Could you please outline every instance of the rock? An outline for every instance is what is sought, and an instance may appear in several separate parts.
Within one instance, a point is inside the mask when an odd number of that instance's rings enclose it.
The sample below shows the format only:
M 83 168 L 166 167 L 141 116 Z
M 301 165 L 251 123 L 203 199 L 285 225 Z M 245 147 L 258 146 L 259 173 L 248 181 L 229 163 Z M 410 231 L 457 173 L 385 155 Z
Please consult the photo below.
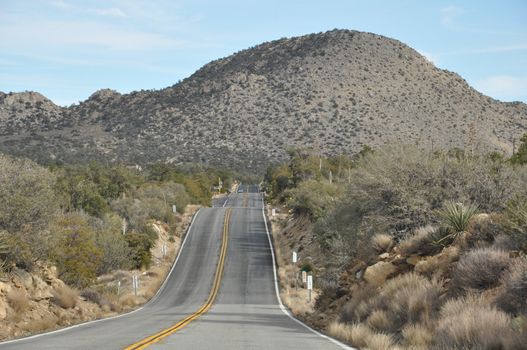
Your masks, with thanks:
M 49 285 L 44 282 L 41 278 L 37 276 L 33 276 L 33 289 L 30 294 L 32 300 L 38 301 L 46 299 L 50 299 L 54 296 L 51 292 Z
M 47 283 L 49 283 L 58 278 L 58 272 L 56 266 L 51 266 L 43 268 L 42 274 L 44 279 Z
M 32 277 L 30 273 L 24 270 L 18 268 L 14 268 L 12 272 L 14 276 L 13 278 L 13 282 L 14 282 L 19 286 L 23 286 L 26 290 L 31 289 L 33 282 L 33 281 Z
M 10 291 L 11 290 L 11 286 L 10 285 L 6 283 L 0 282 L 0 297 L 3 296 L 7 295 Z
M 390 254 L 388 253 L 382 253 L 384 254 L 380 254 L 379 257 L 380 259 L 385 260 L 389 258 Z
M 383 284 L 386 280 L 389 275 L 396 271 L 396 266 L 391 263 L 392 262 L 387 262 L 381 261 L 367 268 L 364 274 L 364 279 L 371 285 L 375 286 L 379 286 Z
M 7 304 L 6 299 L 0 296 L 0 320 L 4 320 L 7 315 Z

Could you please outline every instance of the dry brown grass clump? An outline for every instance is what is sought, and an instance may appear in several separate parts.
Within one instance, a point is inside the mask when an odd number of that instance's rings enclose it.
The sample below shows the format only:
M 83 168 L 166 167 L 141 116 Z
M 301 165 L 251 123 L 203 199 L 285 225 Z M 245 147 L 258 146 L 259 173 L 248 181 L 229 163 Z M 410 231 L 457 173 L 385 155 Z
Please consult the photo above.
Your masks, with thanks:
M 412 234 L 408 236 L 399 244 L 399 248 L 402 253 L 408 255 L 416 254 L 423 255 L 432 255 L 438 252 L 441 248 L 440 246 L 434 243 L 436 236 L 437 229 L 429 225 L 430 226 L 421 227 L 415 230 Z
M 453 274 L 452 287 L 458 290 L 466 291 L 477 290 L 484 290 L 496 286 L 500 280 L 503 273 L 507 268 L 510 262 L 510 258 L 507 252 L 493 248 L 480 248 L 468 252 L 461 257 Z
M 57 289 L 56 288 L 54 295 L 52 299 L 53 303 L 65 309 L 67 309 L 75 307 L 77 303 L 78 295 L 77 291 L 72 289 L 67 286 L 63 286 Z
M 511 265 L 508 271 L 503 275 L 503 287 L 502 292 L 497 299 L 497 303 L 500 308 L 514 315 L 527 314 L 527 258 L 517 258 Z
M 421 324 L 408 324 L 402 329 L 403 343 L 407 347 L 415 348 L 424 349 L 428 348 L 432 344 L 434 336 L 433 332 L 427 327 Z
M 480 297 L 471 295 L 458 299 L 449 300 L 442 307 L 436 335 L 436 342 L 441 349 L 507 349 L 511 343 L 514 336 L 511 326 L 511 319 L 507 314 L 494 308 L 485 300 Z
M 13 288 L 8 294 L 7 296 L 7 300 L 9 304 L 14 311 L 16 315 L 20 315 L 22 313 L 28 308 L 29 304 L 29 300 L 27 294 L 22 290 Z
M 387 282 L 383 288 L 379 296 L 379 307 L 387 309 L 391 319 L 393 329 L 398 329 L 405 323 L 410 322 L 414 323 L 419 322 L 428 322 L 435 313 L 439 306 L 439 297 L 443 291 L 442 282 L 434 279 L 430 280 L 425 277 L 412 272 L 397 277 Z
M 366 320 L 366 324 L 371 328 L 375 330 L 382 331 L 386 330 L 391 328 L 391 321 L 386 311 L 379 309 L 377 309 L 372 312 L 371 313 Z
M 396 277 L 387 281 L 379 292 L 372 290 L 367 290 L 356 293 L 344 308 L 341 314 L 341 318 L 344 322 L 353 323 L 365 322 L 374 329 L 386 332 L 396 332 L 407 323 L 428 323 L 439 310 L 439 297 L 443 291 L 442 282 L 435 279 L 431 280 L 418 274 L 411 272 Z
M 372 247 L 376 252 L 380 254 L 386 252 L 388 252 L 393 246 L 393 239 L 391 235 L 385 234 L 377 234 L 372 237 L 371 241 Z
M 31 320 L 26 324 L 24 325 L 23 329 L 28 332 L 31 333 L 37 333 L 55 328 L 57 325 L 57 318 L 52 316 L 49 316 L 38 319 Z
M 373 350 L 393 350 L 395 346 L 395 342 L 392 336 L 382 333 L 376 333 L 367 326 L 363 324 L 354 324 L 350 325 L 338 322 L 334 322 L 329 325 L 327 330 L 330 335 L 340 340 L 358 347 Z

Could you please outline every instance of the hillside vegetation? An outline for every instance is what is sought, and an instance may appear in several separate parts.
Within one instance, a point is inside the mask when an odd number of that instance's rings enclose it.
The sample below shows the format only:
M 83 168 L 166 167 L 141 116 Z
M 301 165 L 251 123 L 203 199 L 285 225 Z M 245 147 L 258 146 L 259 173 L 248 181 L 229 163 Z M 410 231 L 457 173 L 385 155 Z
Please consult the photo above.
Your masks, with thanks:
M 527 134 L 517 153 L 509 160 L 495 153 L 469 153 L 454 149 L 443 152 L 424 151 L 412 146 L 392 145 L 374 149 L 366 148 L 354 157 L 322 158 L 311 151 L 291 151 L 289 162 L 270 168 L 266 176 L 267 189 L 275 204 L 282 213 L 291 211 L 292 215 L 280 214 L 272 220 L 281 226 L 274 236 L 283 261 L 289 262 L 291 251 L 299 252 L 300 260 L 296 266 L 280 266 L 291 273 L 281 275 L 284 288 L 290 291 L 292 271 L 300 269 L 313 272 L 318 296 L 313 309 L 298 307 L 298 302 L 289 305 L 299 317 L 345 342 L 361 348 L 374 349 L 523 349 L 527 341 L 527 163 Z
M 231 185 L 232 173 L 221 170 L 196 166 L 188 168 L 175 167 L 163 164 L 154 164 L 143 170 L 116 165 L 110 166 L 95 162 L 85 165 L 43 167 L 29 160 L 0 155 L 0 339 L 28 334 L 127 310 L 146 300 L 155 293 L 170 265 L 190 217 L 183 214 L 189 204 L 210 205 L 213 185 L 217 184 L 219 176 L 223 181 L 224 189 Z M 130 280 L 132 273 L 141 275 L 142 292 L 139 299 L 131 294 Z M 161 253 L 163 243 L 167 248 Z M 175 204 L 177 212 L 172 212 Z
M 527 130 L 527 106 L 523 103 L 504 103 L 483 95 L 473 89 L 457 74 L 439 69 L 417 52 L 399 41 L 370 33 L 345 30 L 333 31 L 267 42 L 209 63 L 178 84 L 156 91 L 138 91 L 122 95 L 112 90 L 99 90 L 82 103 L 65 108 L 59 107 L 36 92 L 0 94 L 0 151 L 32 158 L 42 163 L 80 163 L 92 160 L 146 164 L 156 161 L 174 163 L 183 162 L 208 163 L 262 174 L 269 164 L 287 160 L 286 148 L 316 147 L 325 156 L 356 153 L 365 145 L 377 146 L 400 141 L 418 144 L 421 148 L 445 150 L 456 147 L 470 151 L 477 149 L 495 150 L 510 155 L 515 141 Z

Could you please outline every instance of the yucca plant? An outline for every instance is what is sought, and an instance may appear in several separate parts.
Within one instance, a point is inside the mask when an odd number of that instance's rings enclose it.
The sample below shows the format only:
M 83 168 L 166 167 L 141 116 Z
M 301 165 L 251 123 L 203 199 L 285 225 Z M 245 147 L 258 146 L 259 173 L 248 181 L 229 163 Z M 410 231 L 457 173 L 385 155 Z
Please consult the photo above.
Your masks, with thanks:
M 443 226 L 447 228 L 451 232 L 435 243 L 442 243 L 446 240 L 454 240 L 466 231 L 470 220 L 477 212 L 478 208 L 475 204 L 464 205 L 463 203 L 455 203 L 451 202 L 446 204 L 445 208 L 440 212 L 440 216 Z

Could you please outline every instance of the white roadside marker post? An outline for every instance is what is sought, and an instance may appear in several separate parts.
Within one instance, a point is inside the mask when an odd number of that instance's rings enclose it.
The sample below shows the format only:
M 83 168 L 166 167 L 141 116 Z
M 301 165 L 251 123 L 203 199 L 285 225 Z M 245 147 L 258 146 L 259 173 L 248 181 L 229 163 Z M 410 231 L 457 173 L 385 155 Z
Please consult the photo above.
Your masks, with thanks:
M 302 281 L 304 288 L 305 288 L 307 281 L 307 273 L 306 271 L 302 271 Z
M 307 277 L 307 281 L 308 297 L 308 302 L 311 302 L 311 292 L 313 288 L 313 279 L 312 275 L 308 275 Z
M 134 290 L 134 294 L 137 298 L 137 296 L 139 285 L 138 277 L 137 275 L 133 275 L 132 278 L 132 286 Z
M 177 211 L 177 208 L 175 204 L 172 205 L 172 210 L 175 215 Z
M 298 260 L 298 256 L 296 252 L 294 251 L 293 250 L 292 257 L 293 265 L 294 270 L 293 275 L 295 282 L 295 290 L 297 290 L 298 289 L 297 284 L 297 277 L 296 264 Z

